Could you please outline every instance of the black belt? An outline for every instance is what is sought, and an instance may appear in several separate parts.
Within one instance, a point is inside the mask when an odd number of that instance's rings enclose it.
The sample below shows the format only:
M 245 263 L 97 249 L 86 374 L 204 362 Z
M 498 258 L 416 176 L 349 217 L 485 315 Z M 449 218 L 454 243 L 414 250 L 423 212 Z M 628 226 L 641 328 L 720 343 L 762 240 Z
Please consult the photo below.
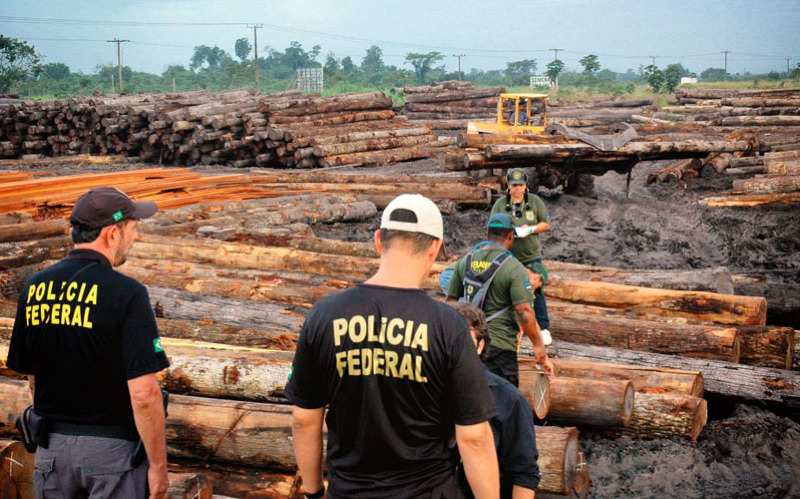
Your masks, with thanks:
M 129 426 L 115 425 L 103 425 L 81 424 L 51 421 L 49 424 L 49 433 L 54 433 L 75 436 L 87 436 L 122 439 L 134 442 L 139 441 L 139 437 Z

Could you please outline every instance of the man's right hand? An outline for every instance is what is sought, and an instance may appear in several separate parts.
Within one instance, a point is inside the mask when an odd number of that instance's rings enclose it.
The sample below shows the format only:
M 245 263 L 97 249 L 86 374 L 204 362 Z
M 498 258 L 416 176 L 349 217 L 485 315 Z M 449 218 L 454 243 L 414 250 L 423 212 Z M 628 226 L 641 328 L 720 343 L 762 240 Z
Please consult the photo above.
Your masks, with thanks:
M 149 499 L 166 499 L 169 485 L 169 480 L 166 465 L 162 465 L 160 466 L 149 466 L 148 472 Z

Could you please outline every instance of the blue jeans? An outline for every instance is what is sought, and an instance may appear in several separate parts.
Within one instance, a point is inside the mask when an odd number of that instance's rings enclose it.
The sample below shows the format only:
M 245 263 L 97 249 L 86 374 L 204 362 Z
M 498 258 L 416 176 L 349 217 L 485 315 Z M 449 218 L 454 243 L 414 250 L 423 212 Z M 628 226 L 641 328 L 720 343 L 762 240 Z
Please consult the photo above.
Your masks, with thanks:
M 550 323 L 547 308 L 546 298 L 543 292 L 543 286 L 534 292 L 534 310 L 537 322 L 541 330 L 542 329 L 549 329 Z

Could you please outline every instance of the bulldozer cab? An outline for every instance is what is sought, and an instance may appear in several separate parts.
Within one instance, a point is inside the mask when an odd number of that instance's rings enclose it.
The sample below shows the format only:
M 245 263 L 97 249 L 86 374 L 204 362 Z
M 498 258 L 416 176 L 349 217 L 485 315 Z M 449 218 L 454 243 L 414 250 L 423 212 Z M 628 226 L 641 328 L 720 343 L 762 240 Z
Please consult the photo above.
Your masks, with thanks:
M 547 116 L 547 95 L 530 93 L 501 93 L 498 98 L 496 121 L 472 121 L 468 123 L 468 133 L 511 134 L 524 134 L 539 135 L 545 133 L 545 129 L 548 125 Z

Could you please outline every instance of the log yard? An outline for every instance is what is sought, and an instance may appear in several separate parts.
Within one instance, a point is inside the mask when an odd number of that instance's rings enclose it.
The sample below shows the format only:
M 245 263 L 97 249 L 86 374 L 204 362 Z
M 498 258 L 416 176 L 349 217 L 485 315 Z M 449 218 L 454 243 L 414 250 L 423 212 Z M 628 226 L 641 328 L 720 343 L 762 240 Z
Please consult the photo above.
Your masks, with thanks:
M 236 59 L 196 46 L 190 72 L 198 80 L 246 69 L 256 84 L 189 84 L 178 70 L 162 78 L 167 88 L 144 88 L 141 75 L 121 63 L 109 66 L 114 88 L 84 75 L 88 91 L 37 95 L 49 65 L 24 49 L 37 40 L 0 34 L 0 67 L 34 56 L 38 69 L 12 85 L 0 74 L 0 466 L 0 499 L 79 497 L 246 499 L 340 497 L 503 498 L 800 498 L 800 63 L 768 81 L 728 70 L 737 52 L 724 50 L 725 67 L 669 85 L 672 65 L 660 70 L 655 56 L 630 85 L 646 90 L 608 91 L 596 55 L 575 58 L 574 76 L 556 54 L 538 53 L 544 85 L 535 66 L 492 70 L 460 70 L 466 48 L 440 69 L 444 52 L 408 53 L 406 71 L 384 63 L 378 45 L 348 74 L 351 61 L 300 47 L 258 55 L 258 40 L 236 40 Z M 86 20 L 14 17 L 0 16 L 2 30 L 40 24 L 105 29 Z M 290 69 L 290 84 L 275 76 L 298 52 L 308 60 Z M 385 79 L 363 87 L 342 84 L 370 73 Z M 270 24 L 249 24 L 243 34 L 270 36 Z M 125 36 L 126 19 L 107 23 Z M 163 24 L 191 32 L 192 23 Z

